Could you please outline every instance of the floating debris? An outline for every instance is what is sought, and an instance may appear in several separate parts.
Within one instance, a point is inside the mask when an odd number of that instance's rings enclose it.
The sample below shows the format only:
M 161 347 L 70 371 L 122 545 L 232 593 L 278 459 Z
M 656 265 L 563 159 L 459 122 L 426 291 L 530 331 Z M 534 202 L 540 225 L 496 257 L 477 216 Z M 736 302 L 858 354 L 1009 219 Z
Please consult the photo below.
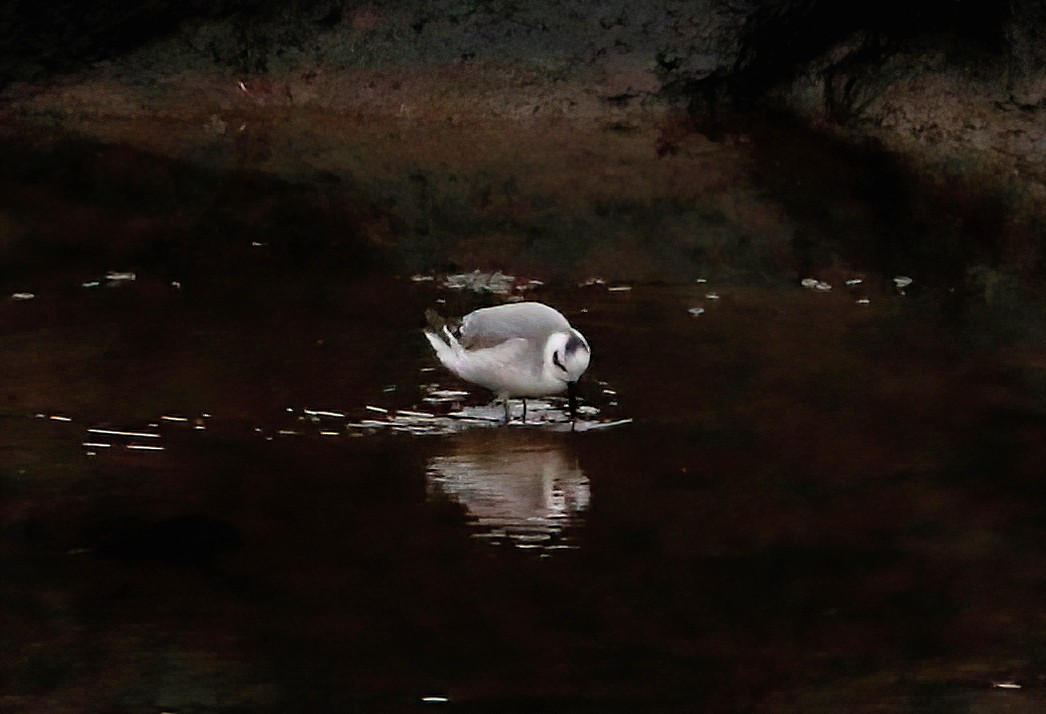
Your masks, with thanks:
M 806 278 L 801 281 L 802 287 L 817 291 L 826 292 L 832 289 L 830 284 L 813 278 Z
M 433 695 L 431 696 L 425 696 L 421 698 L 421 702 L 426 704 L 449 703 L 450 699 L 445 696 L 437 696 Z
M 499 424 L 503 423 L 503 417 L 496 414 L 494 409 L 490 414 L 480 414 L 473 410 L 464 409 L 454 412 L 448 413 L 446 417 L 456 420 L 495 424 Z
M 81 444 L 87 456 L 92 457 L 97 456 L 98 450 L 109 449 L 116 447 L 121 447 L 126 450 L 133 451 L 160 452 L 167 448 L 156 443 L 139 443 L 142 439 L 151 440 L 157 440 L 162 438 L 161 434 L 147 431 L 116 429 L 101 427 L 90 427 L 85 430 L 88 436 Z M 150 429 L 159 425 L 157 424 L 149 424 Z M 102 439 L 98 437 L 111 437 Z M 113 443 L 114 438 L 117 442 Z
M 998 682 L 992 682 L 992 687 L 1002 689 L 1017 690 L 1022 689 L 1022 685 L 1018 683 L 1010 681 L 1000 681 Z
M 705 298 L 709 300 L 716 301 L 720 300 L 720 295 L 715 292 L 710 292 L 705 295 Z
M 446 276 L 443 280 L 442 287 L 458 290 L 471 290 L 475 292 L 487 292 L 504 295 L 511 292 L 517 278 L 497 271 L 493 273 L 488 273 L 477 270 L 472 272 Z
M 705 278 L 697 278 L 695 282 L 698 284 L 704 284 L 708 282 L 709 281 Z
M 35 294 L 28 292 L 17 292 L 13 294 L 12 293 L 11 298 L 18 301 L 22 301 L 31 300 L 35 298 Z
M 698 316 L 703 314 L 707 311 L 702 307 L 689 308 L 688 313 L 694 316 Z
M 422 400 L 432 403 L 450 402 L 457 401 L 466 397 L 470 394 L 466 391 L 458 390 L 440 389 L 432 388 Z
M 898 276 L 893 279 L 895 286 L 899 289 L 903 289 L 909 286 L 913 283 L 913 279 L 909 277 L 905 276 Z
M 867 305 L 871 303 L 870 299 L 866 298 L 861 298 L 856 300 L 856 304 L 863 305 Z
M 439 389 L 435 383 L 421 387 L 429 392 L 431 408 L 391 408 L 365 403 L 353 410 L 342 410 L 286 407 L 283 428 L 251 427 L 251 431 L 267 441 L 273 441 L 282 437 L 315 438 L 360 437 L 376 431 L 417 436 L 452 434 L 479 427 L 498 428 L 504 424 L 504 405 L 498 401 L 480 405 L 462 405 L 469 393 L 463 390 Z M 162 445 L 168 429 L 206 430 L 205 419 L 212 417 L 209 413 L 186 415 L 166 413 L 139 429 L 92 426 L 85 428 L 86 437 L 80 442 L 86 456 L 94 457 L 104 450 L 116 451 L 163 452 L 171 449 Z M 586 404 L 580 405 L 573 419 L 568 413 L 566 397 L 551 397 L 547 399 L 526 399 L 526 421 L 522 421 L 523 402 L 512 399 L 510 425 L 557 431 L 584 431 L 627 423 L 631 420 L 600 421 L 600 408 Z M 72 417 L 56 413 L 41 412 L 34 415 L 38 419 L 64 423 L 76 423 Z M 613 397 L 616 393 L 606 382 L 600 382 L 604 396 Z
M 605 286 L 606 282 L 603 278 L 593 277 L 579 283 L 578 282 L 578 287 Z
M 117 436 L 131 438 L 161 438 L 160 434 L 145 432 L 127 431 L 102 428 L 92 427 L 87 429 L 88 433 L 111 436 Z
M 422 386 L 430 394 L 422 399 L 435 408 L 431 410 L 412 408 L 389 409 L 372 405 L 362 405 L 361 411 L 371 412 L 374 416 L 353 419 L 339 424 L 352 436 L 359 436 L 366 432 L 383 431 L 408 434 L 415 436 L 449 434 L 476 427 L 501 427 L 505 422 L 504 405 L 499 401 L 481 405 L 462 404 L 470 393 L 459 390 L 441 390 L 434 384 Z M 568 412 L 566 398 L 552 397 L 547 399 L 527 398 L 526 403 L 526 421 L 523 420 L 523 400 L 511 400 L 509 427 L 543 428 L 559 431 L 585 431 L 599 423 L 600 408 L 590 405 L 580 405 L 573 420 Z M 605 389 L 606 396 L 616 396 L 615 390 Z
M 849 287 L 854 287 L 863 284 L 863 279 L 857 278 L 853 279 L 846 280 L 845 284 Z
M 588 431 L 616 427 L 630 424 L 634 422 L 634 418 L 625 418 L 607 422 L 588 422 L 577 425 L 574 431 Z
M 611 286 L 607 287 L 607 292 L 627 292 L 633 290 L 632 286 L 622 285 L 620 286 Z
M 116 287 L 128 282 L 136 281 L 137 277 L 135 272 L 127 271 L 110 271 L 105 276 L 108 287 Z
M 95 288 L 101 286 L 101 281 L 95 280 L 87 281 L 82 283 L 82 287 L 87 288 Z
M 402 416 L 419 418 L 428 419 L 434 419 L 435 415 L 431 413 L 425 412 L 421 412 L 401 409 L 397 411 L 397 416 Z
M 429 275 L 416 274 L 411 276 L 410 280 L 415 283 L 426 282 L 432 282 L 435 280 L 435 276 Z
M 346 414 L 337 411 L 321 410 L 303 409 L 303 413 L 307 416 L 314 417 L 339 418 L 345 418 Z

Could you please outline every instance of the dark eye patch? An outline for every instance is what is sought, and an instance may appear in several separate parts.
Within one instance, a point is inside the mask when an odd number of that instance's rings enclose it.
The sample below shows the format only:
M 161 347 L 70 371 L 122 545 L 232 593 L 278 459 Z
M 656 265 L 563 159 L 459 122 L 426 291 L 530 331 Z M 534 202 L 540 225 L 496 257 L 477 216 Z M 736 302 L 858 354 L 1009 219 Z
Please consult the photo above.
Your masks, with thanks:
M 559 358 L 559 352 L 554 352 L 552 360 L 554 365 L 559 368 L 565 372 L 567 372 L 567 370 L 563 365 Z
M 579 349 L 588 349 L 588 345 L 576 335 L 572 334 L 569 338 L 565 346 L 565 353 L 570 354 Z

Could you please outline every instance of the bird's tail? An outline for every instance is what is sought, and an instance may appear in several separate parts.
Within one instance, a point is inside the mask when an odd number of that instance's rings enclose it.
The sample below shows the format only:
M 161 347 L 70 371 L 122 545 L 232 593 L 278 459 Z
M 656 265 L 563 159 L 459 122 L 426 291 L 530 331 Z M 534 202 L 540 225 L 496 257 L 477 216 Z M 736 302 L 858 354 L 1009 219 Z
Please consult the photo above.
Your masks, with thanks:
M 427 322 L 426 332 L 442 332 L 447 323 L 445 319 L 432 308 L 431 307 L 426 309 L 425 314 L 426 324 Z
M 453 369 L 457 362 L 457 356 L 462 350 L 461 345 L 447 326 L 446 320 L 430 307 L 425 314 L 427 325 L 423 332 L 435 351 L 438 358 L 447 367 Z

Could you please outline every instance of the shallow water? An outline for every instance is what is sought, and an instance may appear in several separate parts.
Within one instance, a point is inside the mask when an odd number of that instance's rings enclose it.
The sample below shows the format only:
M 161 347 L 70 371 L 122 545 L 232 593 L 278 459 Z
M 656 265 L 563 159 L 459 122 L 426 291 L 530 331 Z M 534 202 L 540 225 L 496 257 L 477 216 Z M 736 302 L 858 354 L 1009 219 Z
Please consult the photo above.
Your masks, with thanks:
M 1046 673 L 1046 490 L 1046 329 L 1040 293 L 975 255 L 934 272 L 915 249 L 862 262 L 844 246 L 808 232 L 774 271 L 740 271 L 728 255 L 704 264 L 700 281 L 614 282 L 531 274 L 509 282 L 438 270 L 417 274 L 379 258 L 346 274 L 341 247 L 320 243 L 300 254 L 259 240 L 205 247 L 161 242 L 160 255 L 38 254 L 16 245 L 0 308 L 0 399 L 4 645 L 0 665 L 5 711 L 394 711 L 425 707 L 486 711 L 1041 711 Z M 594 345 L 594 360 L 583 384 L 581 420 L 571 430 L 558 401 L 530 405 L 527 424 L 496 425 L 502 409 L 440 370 L 419 330 L 426 306 L 458 313 L 517 294 L 549 302 L 565 312 Z M 875 210 L 877 200 L 843 188 L 822 232 Z M 802 286 L 804 276 L 832 285 L 830 290 Z

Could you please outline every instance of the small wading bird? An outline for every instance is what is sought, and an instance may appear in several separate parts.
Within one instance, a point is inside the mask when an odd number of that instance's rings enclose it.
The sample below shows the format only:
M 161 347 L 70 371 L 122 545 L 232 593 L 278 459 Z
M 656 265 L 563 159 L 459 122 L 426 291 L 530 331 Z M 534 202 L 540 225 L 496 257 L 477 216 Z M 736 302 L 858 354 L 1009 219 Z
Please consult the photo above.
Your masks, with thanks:
M 426 311 L 428 326 L 424 331 L 442 364 L 461 379 L 489 389 L 505 403 L 505 424 L 509 422 L 509 398 L 523 397 L 523 422 L 526 418 L 526 397 L 539 397 L 568 392 L 571 418 L 576 414 L 575 385 L 590 363 L 590 348 L 588 343 L 558 310 L 537 302 L 523 302 L 478 309 L 464 316 L 456 335 L 448 327 L 446 321 L 431 309 Z

